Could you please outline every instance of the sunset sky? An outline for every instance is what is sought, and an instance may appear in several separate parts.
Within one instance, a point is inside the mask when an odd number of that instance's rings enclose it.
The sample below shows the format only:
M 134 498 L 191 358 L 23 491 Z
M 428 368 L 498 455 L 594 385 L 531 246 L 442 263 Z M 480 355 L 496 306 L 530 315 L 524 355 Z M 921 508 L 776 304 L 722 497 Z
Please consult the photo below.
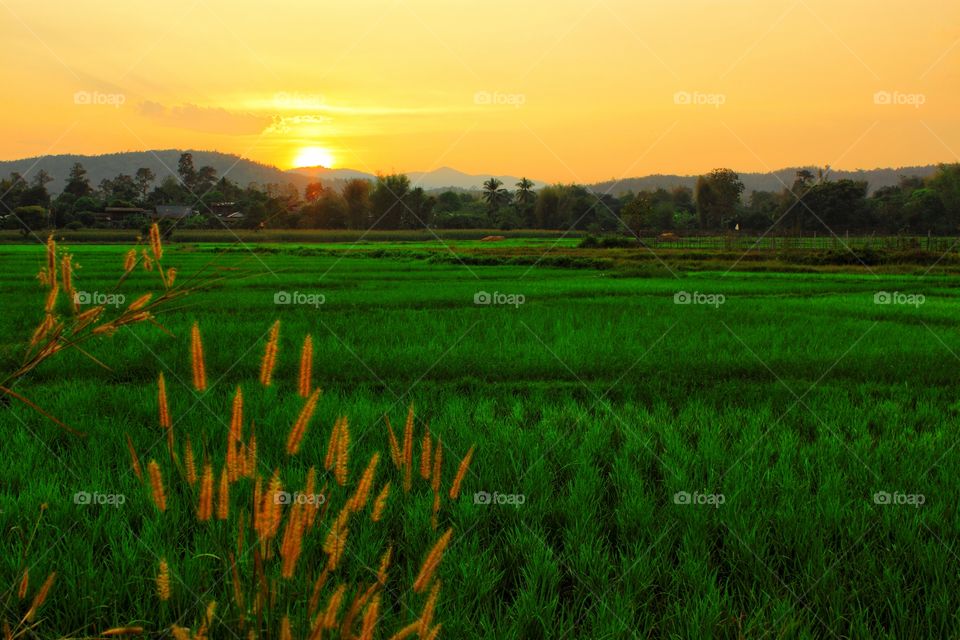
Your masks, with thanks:
M 0 110 L 0 160 L 61 153 L 93 154 L 132 150 L 183 148 L 220 150 L 286 168 L 319 162 L 371 172 L 412 171 L 451 166 L 467 172 L 524 175 L 547 181 L 592 181 L 655 173 L 699 173 L 721 165 L 745 172 L 805 164 L 866 168 L 960 161 L 960 2 L 934 2 L 645 0 L 486 2 L 451 0 L 245 2 L 237 0 L 47 2 L 0 0 L 3 100 Z

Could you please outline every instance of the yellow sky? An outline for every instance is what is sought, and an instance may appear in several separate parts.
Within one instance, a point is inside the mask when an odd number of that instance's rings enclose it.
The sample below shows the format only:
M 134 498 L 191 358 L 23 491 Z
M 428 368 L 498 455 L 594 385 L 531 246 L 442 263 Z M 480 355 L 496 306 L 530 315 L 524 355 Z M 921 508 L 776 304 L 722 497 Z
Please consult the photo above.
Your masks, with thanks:
M 52 153 L 99 153 L 157 148 L 214 149 L 289 168 L 305 146 L 328 150 L 337 166 L 369 171 L 410 171 L 452 166 L 468 172 L 524 175 L 549 181 L 590 181 L 654 173 L 697 173 L 721 166 L 756 172 L 807 163 L 862 169 L 960 160 L 960 3 L 953 1 L 871 2 L 840 0 L 602 0 L 564 1 L 383 0 L 257 2 L 237 0 L 38 2 L 31 0 L 0 0 L 0 80 L 4 89 L 0 112 L 0 159 L 10 159 Z

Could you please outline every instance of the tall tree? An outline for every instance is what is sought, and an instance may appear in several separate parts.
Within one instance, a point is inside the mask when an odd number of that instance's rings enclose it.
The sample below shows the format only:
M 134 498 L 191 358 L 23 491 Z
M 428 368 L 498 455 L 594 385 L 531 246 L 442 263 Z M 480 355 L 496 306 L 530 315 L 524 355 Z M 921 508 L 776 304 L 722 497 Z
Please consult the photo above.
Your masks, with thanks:
M 64 192 L 71 194 L 77 198 L 89 195 L 94 191 L 87 177 L 87 172 L 81 163 L 78 162 L 73 164 L 70 170 L 67 182 L 64 188 Z
M 46 188 L 46 185 L 53 181 L 54 179 L 48 172 L 41 168 L 35 175 L 32 182 L 32 186 Z
M 370 200 L 371 184 L 368 180 L 357 178 L 347 180 L 343 187 L 342 195 L 345 202 L 347 222 L 348 227 L 354 229 L 368 229 L 370 222 L 370 215 L 371 205 Z
M 534 222 L 533 217 L 533 208 L 536 198 L 536 194 L 533 188 L 535 183 L 523 176 L 515 185 L 517 188 L 514 198 L 517 208 L 525 225 L 530 226 Z
M 197 197 L 203 198 L 213 189 L 217 181 L 217 172 L 212 166 L 204 165 L 196 172 L 193 190 Z
M 561 189 L 559 185 L 543 187 L 538 193 L 535 207 L 535 211 L 534 215 L 537 222 L 537 227 L 545 229 L 557 229 L 562 228 L 561 199 Z
M 404 210 L 407 205 L 405 199 L 409 192 L 411 186 L 409 178 L 403 174 L 391 174 L 384 176 L 378 176 L 376 184 L 370 197 L 372 213 L 376 227 L 386 229 L 400 229 L 404 218 Z
M 700 176 L 696 184 L 695 195 L 701 228 L 713 230 L 719 229 L 725 224 L 734 219 L 744 186 L 735 172 L 728 169 L 716 169 L 705 176 Z
M 137 169 L 134 178 L 140 197 L 140 202 L 145 203 L 150 189 L 155 179 L 155 173 L 149 168 L 142 167 Z
M 321 181 L 316 181 L 308 184 L 305 188 L 305 192 L 304 197 L 307 202 L 314 202 L 324 193 L 324 187 Z
M 410 191 L 405 200 L 406 205 L 403 209 L 402 216 L 402 227 L 409 229 L 428 227 L 431 221 L 436 200 L 433 196 L 427 196 L 423 188 L 418 186 Z
M 178 163 L 178 174 L 181 182 L 185 189 L 191 192 L 195 192 L 195 188 L 197 180 L 197 173 L 194 165 L 192 153 L 185 152 L 181 154 Z
M 488 210 L 492 212 L 497 210 L 500 207 L 508 203 L 510 199 L 510 195 L 507 189 L 503 188 L 503 181 L 492 177 L 484 182 L 482 187 L 483 197 L 488 206 Z

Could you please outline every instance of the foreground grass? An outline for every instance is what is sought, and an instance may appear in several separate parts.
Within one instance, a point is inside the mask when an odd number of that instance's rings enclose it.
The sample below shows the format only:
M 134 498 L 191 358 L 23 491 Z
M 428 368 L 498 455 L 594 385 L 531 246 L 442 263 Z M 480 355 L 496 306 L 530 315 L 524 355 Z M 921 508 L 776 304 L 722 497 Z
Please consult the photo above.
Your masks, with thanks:
M 958 288 L 943 276 L 700 272 L 631 279 L 597 271 L 431 262 L 394 255 L 377 258 L 279 252 L 221 254 L 218 264 L 235 277 L 186 299 L 184 307 L 161 319 L 175 337 L 147 327 L 122 332 L 95 350 L 112 372 L 71 354 L 35 372 L 21 390 L 90 436 L 78 441 L 20 405 L 1 412 L 3 465 L 0 469 L 0 585 L 14 584 L 20 528 L 29 527 L 42 502 L 49 505 L 39 532 L 35 576 L 58 570 L 58 584 L 43 612 L 44 635 L 85 633 L 138 622 L 157 629 L 153 579 L 158 555 L 185 557 L 184 582 L 220 601 L 230 600 L 229 588 L 184 522 L 169 522 L 159 531 L 148 494 L 129 470 L 124 433 L 144 452 L 163 444 L 156 422 L 156 373 L 165 371 L 177 430 L 200 442 L 221 443 L 235 384 L 255 381 L 264 339 L 274 317 L 283 320 L 277 390 L 250 394 L 251 414 L 271 417 L 257 424 L 258 439 L 282 443 L 300 405 L 293 397 L 299 341 L 310 332 L 316 344 L 315 379 L 325 389 L 302 454 L 305 466 L 321 459 L 334 418 L 346 412 L 354 429 L 358 461 L 385 447 L 383 413 L 400 422 L 410 402 L 456 460 L 476 441 L 478 448 L 463 495 L 444 516 L 458 533 L 439 572 L 446 585 L 437 612 L 447 638 L 781 637 L 954 637 L 959 634 L 957 449 Z M 42 293 L 31 279 L 40 262 L 39 250 L 18 247 L 0 250 L 3 358 L 17 358 L 9 338 L 31 332 Z M 119 247 L 77 246 L 78 290 L 106 291 L 122 258 Z M 189 389 L 188 328 L 196 320 L 204 330 L 211 388 L 200 397 Z M 429 539 L 428 496 L 390 536 L 410 540 L 410 554 L 419 557 Z M 166 260 L 186 277 L 212 258 L 206 251 L 170 250 Z M 123 507 L 75 505 L 77 491 L 125 494 Z M 878 290 L 925 295 L 922 306 L 873 304 Z M 673 304 L 678 291 L 724 295 L 720 306 Z M 480 291 L 524 295 L 520 306 L 473 304 Z M 273 304 L 280 291 L 326 296 L 321 306 Z M 876 504 L 877 492 L 923 495 L 923 506 Z M 523 496 L 521 504 L 475 504 L 474 492 Z M 719 506 L 683 504 L 677 493 L 723 495 Z M 206 603 L 186 597 L 176 613 L 196 620 Z M 385 611 L 388 623 L 409 621 L 408 611 Z M 382 541 L 369 538 L 371 563 Z M 265 463 L 280 464 L 279 444 Z

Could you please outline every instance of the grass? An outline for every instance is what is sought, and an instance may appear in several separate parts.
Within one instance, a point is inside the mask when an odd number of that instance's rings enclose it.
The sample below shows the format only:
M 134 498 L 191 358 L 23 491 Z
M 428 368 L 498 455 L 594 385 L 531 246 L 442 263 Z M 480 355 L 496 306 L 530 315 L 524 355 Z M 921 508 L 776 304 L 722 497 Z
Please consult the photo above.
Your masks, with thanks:
M 232 598 L 217 530 L 198 528 L 180 503 L 187 495 L 170 490 L 170 518 L 158 519 L 150 493 L 130 470 L 125 433 L 143 458 L 160 458 L 166 445 L 157 421 L 156 379 L 164 371 L 176 433 L 220 456 L 236 385 L 243 384 L 246 409 L 255 419 L 265 469 L 284 464 L 285 486 L 302 486 L 308 466 L 322 467 L 330 432 L 340 414 L 350 417 L 354 479 L 375 450 L 389 460 L 384 413 L 397 428 L 413 403 L 419 426 L 442 438 L 447 474 L 475 442 L 476 450 L 459 499 L 444 505 L 438 531 L 431 528 L 429 489 L 393 504 L 386 526 L 357 529 L 355 582 L 391 542 L 403 550 L 385 594 L 384 629 L 408 624 L 424 599 L 408 593 L 421 561 L 446 524 L 455 532 L 437 575 L 444 584 L 435 615 L 448 638 L 792 637 L 955 637 L 960 636 L 956 442 L 960 293 L 950 275 L 902 265 L 898 274 L 855 268 L 804 273 L 725 271 L 729 261 L 634 276 L 625 271 L 430 260 L 416 254 L 426 249 L 397 246 L 376 255 L 277 248 L 273 251 L 220 253 L 216 258 L 225 274 L 244 274 L 187 297 L 161 321 L 174 336 L 140 325 L 88 348 L 112 369 L 107 372 L 76 353 L 42 365 L 18 389 L 89 436 L 78 440 L 19 404 L 2 411 L 4 464 L 0 470 L 0 585 L 16 585 L 22 530 L 31 528 L 42 503 L 47 504 L 32 555 L 36 580 L 55 570 L 58 580 L 41 612 L 43 636 L 90 633 L 136 623 L 154 632 L 172 620 L 201 620 L 209 598 L 225 604 Z M 44 294 L 32 277 L 43 260 L 39 247 L 9 246 L 0 249 L 2 358 L 19 357 L 11 338 L 32 332 Z M 314 343 L 313 377 L 323 390 L 295 461 L 287 464 L 283 445 L 304 401 L 297 393 L 302 340 L 309 333 Z M 106 291 L 122 262 L 123 246 L 76 245 L 77 290 Z M 159 557 L 177 558 L 170 571 L 202 599 L 183 592 L 171 607 L 158 607 L 155 580 Z M 165 262 L 187 277 L 215 255 L 203 246 L 168 247 Z M 274 385 L 259 388 L 261 357 L 274 319 L 282 320 Z M 208 390 L 192 391 L 191 328 L 196 321 L 203 333 Z M 925 295 L 921 306 L 873 304 L 877 291 Z M 74 504 L 79 491 L 125 495 L 122 506 Z M 324 295 L 321 305 L 274 305 L 278 291 Z M 720 306 L 674 304 L 679 291 L 724 295 Z M 479 291 L 525 296 L 520 306 L 473 304 Z M 924 496 L 921 506 L 876 503 L 877 492 Z M 305 570 L 323 565 L 316 548 L 301 558 Z M 150 276 L 139 272 L 124 286 L 138 292 Z
M 242 242 L 253 243 L 359 243 L 366 244 L 386 242 L 431 242 L 441 239 L 447 241 L 476 241 L 488 236 L 504 236 L 506 242 L 564 239 L 573 245 L 583 232 L 533 229 L 506 230 L 486 229 L 380 230 L 314 229 L 280 229 L 254 230 L 237 228 L 189 229 L 178 227 L 174 232 L 176 240 L 182 242 L 226 243 Z M 75 230 L 57 229 L 57 237 L 72 243 L 84 242 L 103 243 L 133 243 L 141 232 L 137 229 L 81 229 Z M 25 237 L 19 230 L 0 230 L 0 243 L 22 243 Z

